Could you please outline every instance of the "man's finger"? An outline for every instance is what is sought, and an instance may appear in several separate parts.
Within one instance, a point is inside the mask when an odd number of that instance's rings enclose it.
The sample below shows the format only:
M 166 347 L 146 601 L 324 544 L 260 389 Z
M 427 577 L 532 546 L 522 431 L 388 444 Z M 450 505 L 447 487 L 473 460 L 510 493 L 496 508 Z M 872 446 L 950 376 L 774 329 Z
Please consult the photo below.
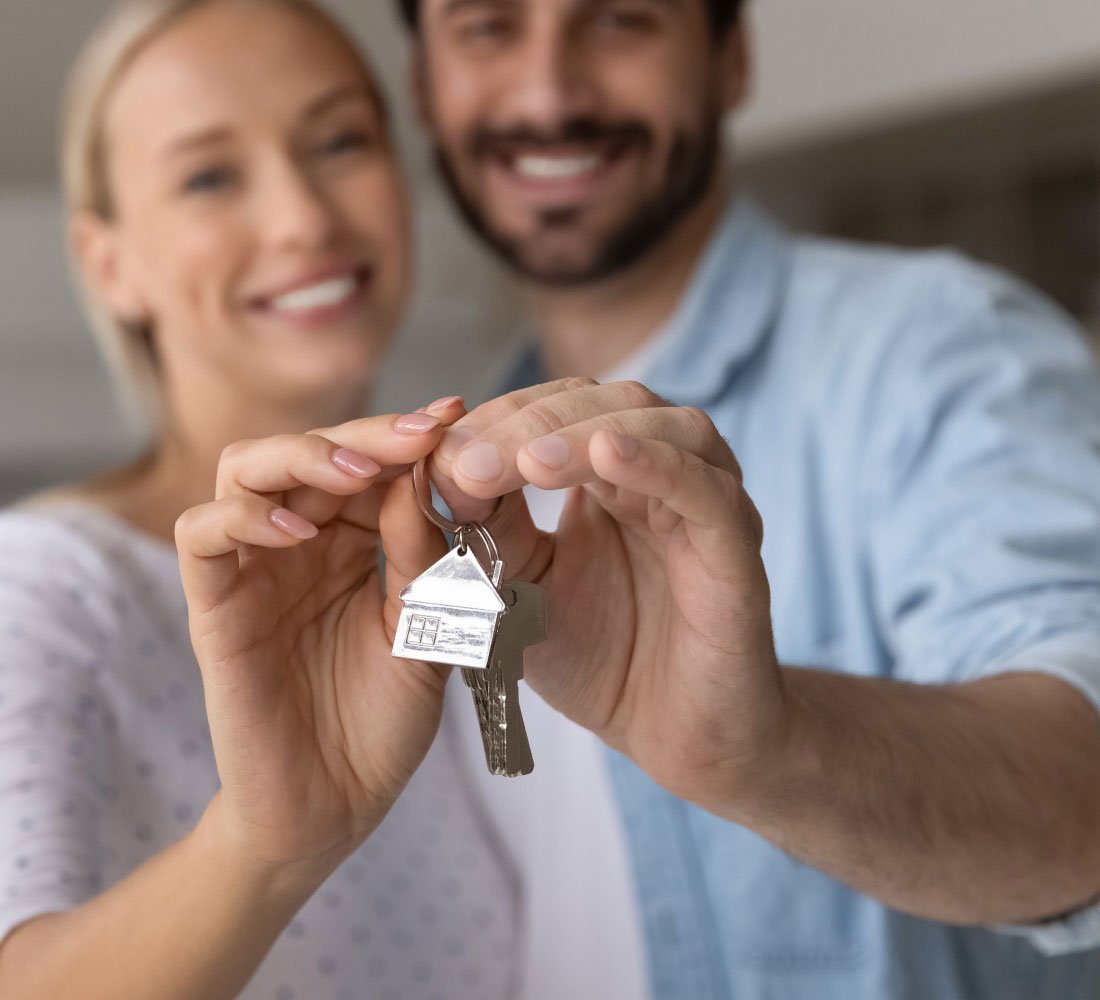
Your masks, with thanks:
M 451 520 L 457 523 L 486 523 L 506 564 L 506 578 L 536 579 L 543 572 L 550 557 L 552 543 L 549 536 L 538 530 L 532 518 L 523 492 L 518 490 L 503 497 L 490 500 L 474 500 L 462 493 L 455 485 L 442 477 L 437 470 L 431 468 L 430 477 L 448 508 Z
M 564 424 L 550 433 L 545 433 L 546 419 L 530 420 L 527 410 L 487 430 L 476 441 L 459 452 L 449 472 L 459 491 L 478 497 L 493 496 L 516 489 L 528 482 L 546 489 L 562 489 L 591 482 L 598 478 L 589 461 L 589 444 L 599 433 L 610 431 L 641 439 L 662 441 L 696 455 L 705 462 L 740 478 L 740 469 L 730 449 L 708 416 L 698 409 L 665 405 L 631 409 L 605 410 L 587 418 Z M 562 406 L 561 417 L 578 411 L 577 400 L 555 397 L 538 404 L 542 411 Z M 596 397 L 588 397 L 587 403 L 596 402 Z
M 599 383 L 590 378 L 566 378 L 514 391 L 495 398 L 480 405 L 457 421 L 447 431 L 439 448 L 437 457 L 443 464 L 445 472 L 449 473 L 450 462 L 460 448 L 485 430 L 518 413 L 530 405 L 551 396 L 599 387 Z
M 590 448 L 592 465 L 602 481 L 658 501 L 671 516 L 665 527 L 671 529 L 677 519 L 682 520 L 701 562 L 718 578 L 738 576 L 748 561 L 758 564 L 763 535 L 763 527 L 758 512 L 737 478 L 727 471 L 708 464 L 696 455 L 663 441 L 640 439 L 605 431 L 593 437 Z

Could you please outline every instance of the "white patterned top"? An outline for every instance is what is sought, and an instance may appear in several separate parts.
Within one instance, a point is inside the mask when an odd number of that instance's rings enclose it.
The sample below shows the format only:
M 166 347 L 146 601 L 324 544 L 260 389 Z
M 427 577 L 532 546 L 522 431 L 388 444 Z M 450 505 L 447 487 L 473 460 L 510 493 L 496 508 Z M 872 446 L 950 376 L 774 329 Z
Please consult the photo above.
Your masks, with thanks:
M 174 548 L 87 504 L 68 502 L 0 513 L 0 940 L 20 923 L 34 916 L 75 907 L 113 884 L 191 830 L 219 785 L 205 714 L 200 673 L 188 638 L 186 609 Z M 517 995 L 519 882 L 488 832 L 446 722 L 428 757 L 381 827 L 323 886 L 282 934 L 242 995 L 245 1000 L 347 1000 L 368 996 L 382 1000 L 494 1000 Z

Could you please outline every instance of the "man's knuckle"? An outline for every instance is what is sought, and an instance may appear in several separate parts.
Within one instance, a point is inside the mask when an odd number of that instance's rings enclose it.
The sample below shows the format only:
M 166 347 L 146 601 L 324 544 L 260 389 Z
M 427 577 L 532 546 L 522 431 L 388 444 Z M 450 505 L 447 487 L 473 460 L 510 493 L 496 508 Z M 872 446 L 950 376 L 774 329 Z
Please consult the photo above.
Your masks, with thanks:
M 530 404 L 523 410 L 523 417 L 530 432 L 535 436 L 542 436 L 562 430 L 566 423 L 562 415 L 554 405 L 547 401 L 540 400 Z
M 696 438 L 708 443 L 721 439 L 709 415 L 703 410 L 694 406 L 684 406 L 677 409 Z
M 598 381 L 590 377 L 584 376 L 566 376 L 549 383 L 542 388 L 549 389 L 549 396 L 589 389 L 599 385 Z M 527 390 L 521 390 L 521 395 L 526 395 Z
M 758 550 L 762 548 L 765 536 L 765 527 L 763 519 L 758 507 L 750 498 L 748 498 L 750 519 L 755 547 Z
M 668 474 L 673 485 L 682 487 L 686 485 L 693 471 L 701 471 L 702 464 L 691 460 L 695 457 L 680 449 L 675 447 L 671 452 L 670 460 L 667 464 Z
M 763 542 L 763 522 L 757 507 L 748 493 L 734 477 L 727 473 L 723 476 L 728 494 L 731 511 L 743 533 L 743 539 L 746 549 L 759 550 Z
M 637 409 L 643 409 L 661 405 L 661 400 L 649 388 L 639 381 L 635 380 L 628 380 L 617 383 L 617 389 L 630 408 Z

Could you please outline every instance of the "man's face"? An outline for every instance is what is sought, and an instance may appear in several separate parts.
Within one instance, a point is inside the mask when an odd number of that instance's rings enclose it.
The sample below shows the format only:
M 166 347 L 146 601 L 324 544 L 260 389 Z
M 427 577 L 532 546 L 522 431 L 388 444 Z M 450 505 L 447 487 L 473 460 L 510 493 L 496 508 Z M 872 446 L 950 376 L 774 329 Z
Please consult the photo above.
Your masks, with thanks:
M 721 115 L 740 98 L 743 71 L 739 28 L 716 42 L 704 0 L 422 0 L 420 78 L 424 108 L 444 178 L 471 225 L 520 272 L 541 283 L 565 286 L 595 281 L 628 267 L 656 245 L 709 189 L 720 159 Z

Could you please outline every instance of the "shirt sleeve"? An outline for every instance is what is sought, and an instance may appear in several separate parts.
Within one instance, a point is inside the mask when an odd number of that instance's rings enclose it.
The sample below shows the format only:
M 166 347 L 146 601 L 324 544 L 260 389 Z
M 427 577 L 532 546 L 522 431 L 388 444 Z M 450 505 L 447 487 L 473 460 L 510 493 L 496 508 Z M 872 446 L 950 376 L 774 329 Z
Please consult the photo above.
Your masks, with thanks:
M 108 734 L 114 722 L 97 682 L 107 657 L 107 635 L 93 607 L 103 589 L 95 586 L 74 534 L 43 519 L 8 512 L 0 515 L 0 942 L 18 925 L 33 917 L 74 907 L 98 893 L 102 883 L 101 804 L 110 794 Z
M 881 633 L 892 653 L 899 679 L 932 683 L 964 681 L 1011 671 L 1044 672 L 1073 686 L 1100 711 L 1100 378 L 1081 336 L 1058 311 L 1010 279 L 959 264 L 927 292 L 922 325 L 907 331 L 880 392 L 875 442 L 868 450 L 868 493 L 872 498 L 867 555 Z M 1100 946 L 1100 911 L 1090 909 L 1035 928 L 1011 928 L 1013 933 L 1026 933 L 1041 950 L 1058 953 Z

